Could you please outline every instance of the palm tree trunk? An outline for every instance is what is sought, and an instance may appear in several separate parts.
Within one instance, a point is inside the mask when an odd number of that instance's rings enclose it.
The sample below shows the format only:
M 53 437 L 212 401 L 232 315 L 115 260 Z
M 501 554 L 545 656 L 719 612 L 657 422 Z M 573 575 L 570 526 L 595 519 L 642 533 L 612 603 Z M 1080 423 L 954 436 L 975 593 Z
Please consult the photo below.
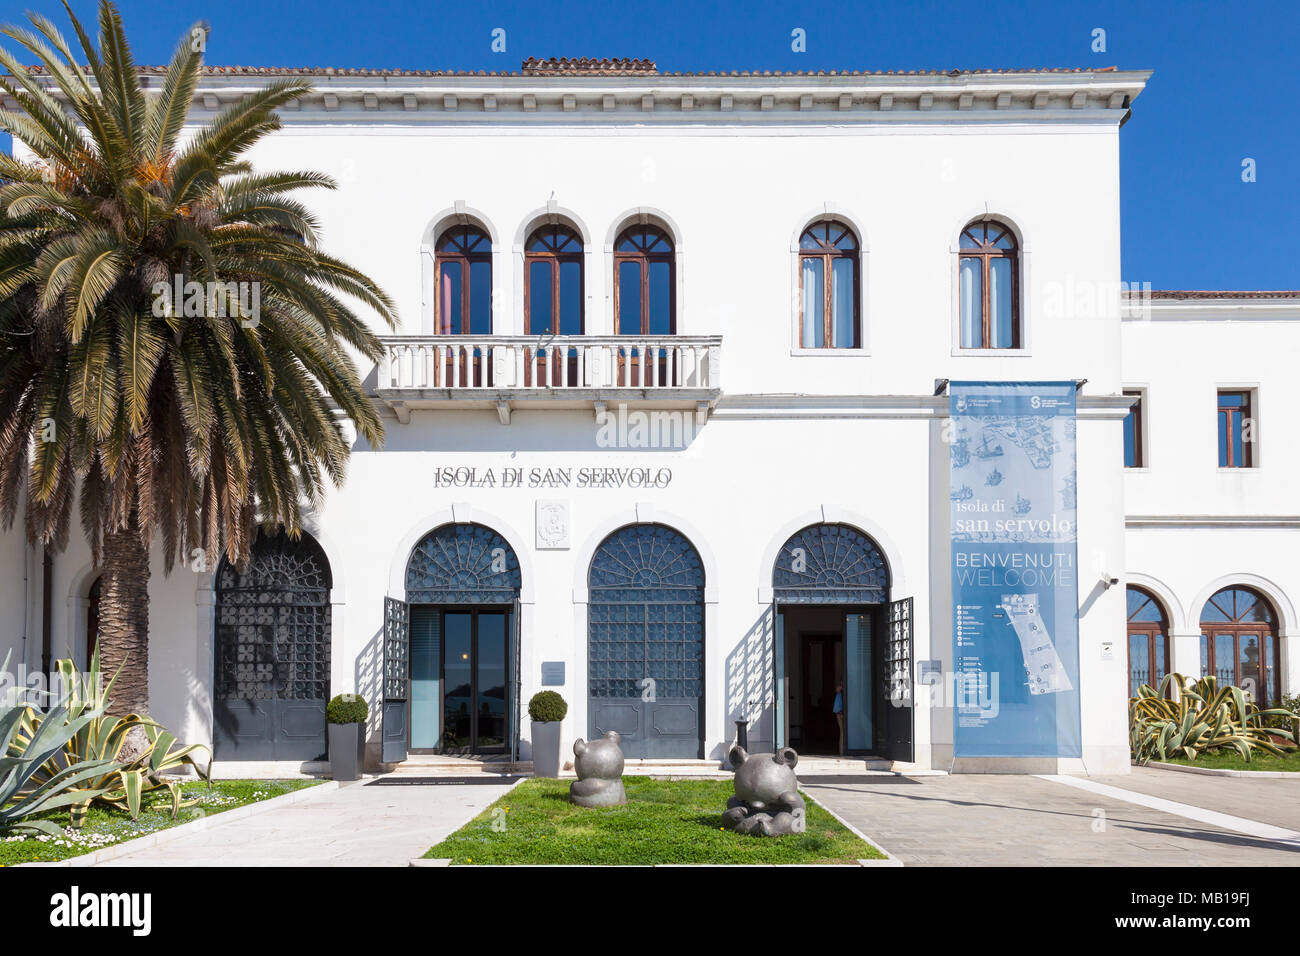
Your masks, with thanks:
M 127 528 L 106 534 L 103 543 L 102 578 L 98 639 L 105 682 L 122 667 L 113 688 L 108 710 L 115 715 L 134 713 L 147 716 L 149 705 L 148 669 L 149 555 L 140 537 L 137 517 L 133 514 Z M 144 743 L 143 734 L 133 731 L 124 750 L 131 750 L 131 736 L 138 736 L 140 746 Z

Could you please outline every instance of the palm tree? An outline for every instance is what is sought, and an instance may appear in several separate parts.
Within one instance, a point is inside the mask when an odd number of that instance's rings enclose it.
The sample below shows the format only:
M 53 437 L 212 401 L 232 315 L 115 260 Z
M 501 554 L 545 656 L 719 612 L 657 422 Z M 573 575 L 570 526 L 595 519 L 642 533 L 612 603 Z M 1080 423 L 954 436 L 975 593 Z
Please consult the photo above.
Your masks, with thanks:
M 146 713 L 150 550 L 157 541 L 168 574 L 177 560 L 200 571 L 212 569 L 222 553 L 237 565 L 246 561 L 258 524 L 298 533 L 303 509 L 319 503 L 327 481 L 342 483 L 350 450 L 343 415 L 370 444 L 382 443 L 383 426 L 360 381 L 353 354 L 376 360 L 383 348 L 356 308 L 374 310 L 390 328 L 396 323 L 393 302 L 370 278 L 319 248 L 317 220 L 290 192 L 335 184 L 316 172 L 257 172 L 242 158 L 248 149 L 281 126 L 276 110 L 310 91 L 298 81 L 276 82 L 227 106 L 212 121 L 182 137 L 201 72 L 206 25 L 198 24 L 178 45 L 158 93 L 145 95 L 114 4 L 101 0 L 97 49 L 64 0 L 86 67 L 48 18 L 29 13 L 33 28 L 0 28 L 41 64 L 29 69 L 0 48 L 0 89 L 19 104 L 16 111 L 0 110 L 0 127 L 33 152 L 33 163 L 0 154 L 0 520 L 10 528 L 23 501 L 28 538 L 58 551 L 66 545 L 74 499 L 102 580 L 99 640 L 108 674 L 124 663 L 113 711 Z

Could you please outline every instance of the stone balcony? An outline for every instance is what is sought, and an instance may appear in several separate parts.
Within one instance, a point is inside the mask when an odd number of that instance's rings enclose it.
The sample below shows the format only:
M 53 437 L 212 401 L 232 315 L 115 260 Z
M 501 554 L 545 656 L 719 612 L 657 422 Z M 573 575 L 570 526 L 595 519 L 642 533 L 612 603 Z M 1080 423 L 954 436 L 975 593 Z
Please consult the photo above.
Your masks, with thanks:
M 721 394 L 721 336 L 523 336 L 420 335 L 383 337 L 385 353 L 378 366 L 375 394 L 391 408 L 400 422 L 406 422 L 414 409 L 495 408 L 502 424 L 509 424 L 511 411 L 517 408 L 590 408 L 598 411 L 616 405 L 696 410 L 697 418 L 705 418 Z

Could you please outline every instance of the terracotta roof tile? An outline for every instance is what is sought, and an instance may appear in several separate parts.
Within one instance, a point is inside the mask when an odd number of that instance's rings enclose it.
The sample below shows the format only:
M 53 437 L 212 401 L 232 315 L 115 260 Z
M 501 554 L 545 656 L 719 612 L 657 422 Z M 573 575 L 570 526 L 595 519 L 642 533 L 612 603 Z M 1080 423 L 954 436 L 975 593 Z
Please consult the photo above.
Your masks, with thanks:
M 1281 299 L 1300 298 L 1300 290 L 1152 290 L 1146 293 L 1151 299 L 1180 300 L 1211 299 Z M 1129 290 L 1129 297 L 1140 297 L 1144 294 L 1138 290 Z
M 756 70 L 659 72 L 654 61 L 645 59 L 573 58 L 529 59 L 524 61 L 519 71 L 392 69 L 385 68 L 307 67 L 221 65 L 205 65 L 202 69 L 203 75 L 386 77 L 473 77 L 634 76 L 697 78 L 781 78 L 804 77 L 944 76 L 1059 74 L 1090 74 L 1115 72 L 1119 67 L 1089 68 L 903 70 L 844 70 L 788 71 Z M 161 75 L 166 73 L 166 66 L 138 66 L 139 73 L 146 75 Z M 43 74 L 43 68 L 39 65 L 26 67 L 33 74 Z

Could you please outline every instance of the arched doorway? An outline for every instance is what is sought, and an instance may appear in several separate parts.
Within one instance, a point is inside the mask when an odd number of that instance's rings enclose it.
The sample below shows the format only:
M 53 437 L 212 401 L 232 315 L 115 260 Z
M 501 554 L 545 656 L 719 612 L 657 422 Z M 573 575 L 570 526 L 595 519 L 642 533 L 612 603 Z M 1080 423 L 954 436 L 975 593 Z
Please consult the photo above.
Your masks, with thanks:
M 386 641 L 384 744 L 399 743 L 408 751 L 471 754 L 514 753 L 518 736 L 519 595 L 522 581 L 519 562 L 513 549 L 499 533 L 481 524 L 457 523 L 439 526 L 415 544 L 407 563 L 405 582 L 409 642 L 404 654 Z M 408 684 L 406 714 L 389 714 L 403 684 Z M 405 728 L 404 740 L 394 739 Z
M 882 550 L 869 536 L 846 524 L 820 523 L 799 530 L 783 544 L 773 565 L 775 740 L 778 747 L 789 745 L 807 754 L 878 753 L 905 760 L 912 760 L 911 600 L 890 603 L 891 575 Z
M 270 536 L 260 531 L 245 567 L 240 569 L 223 559 L 217 573 L 215 638 L 214 642 L 213 753 L 216 760 L 312 760 L 326 753 L 325 709 L 330 690 L 331 614 L 330 595 L 332 579 L 329 563 L 320 545 L 306 532 L 294 540 L 282 531 Z
M 1228 587 L 1217 592 L 1209 598 L 1201 612 L 1201 659 L 1202 675 L 1216 675 L 1220 687 L 1232 684 L 1247 690 L 1260 708 L 1276 707 L 1281 699 L 1277 614 L 1267 599 L 1257 591 L 1244 587 Z
M 1135 697 L 1140 686 L 1147 684 L 1158 690 L 1161 682 L 1169 672 L 1169 645 L 1167 616 L 1159 600 L 1146 589 L 1130 585 L 1127 589 L 1129 689 L 1129 697 Z
M 674 529 L 658 524 L 629 525 L 610 534 L 595 551 L 589 570 L 588 640 L 589 736 L 595 738 L 612 729 L 620 734 L 624 755 L 634 758 L 701 758 L 703 751 L 704 654 L 704 572 L 700 556 L 688 539 Z

